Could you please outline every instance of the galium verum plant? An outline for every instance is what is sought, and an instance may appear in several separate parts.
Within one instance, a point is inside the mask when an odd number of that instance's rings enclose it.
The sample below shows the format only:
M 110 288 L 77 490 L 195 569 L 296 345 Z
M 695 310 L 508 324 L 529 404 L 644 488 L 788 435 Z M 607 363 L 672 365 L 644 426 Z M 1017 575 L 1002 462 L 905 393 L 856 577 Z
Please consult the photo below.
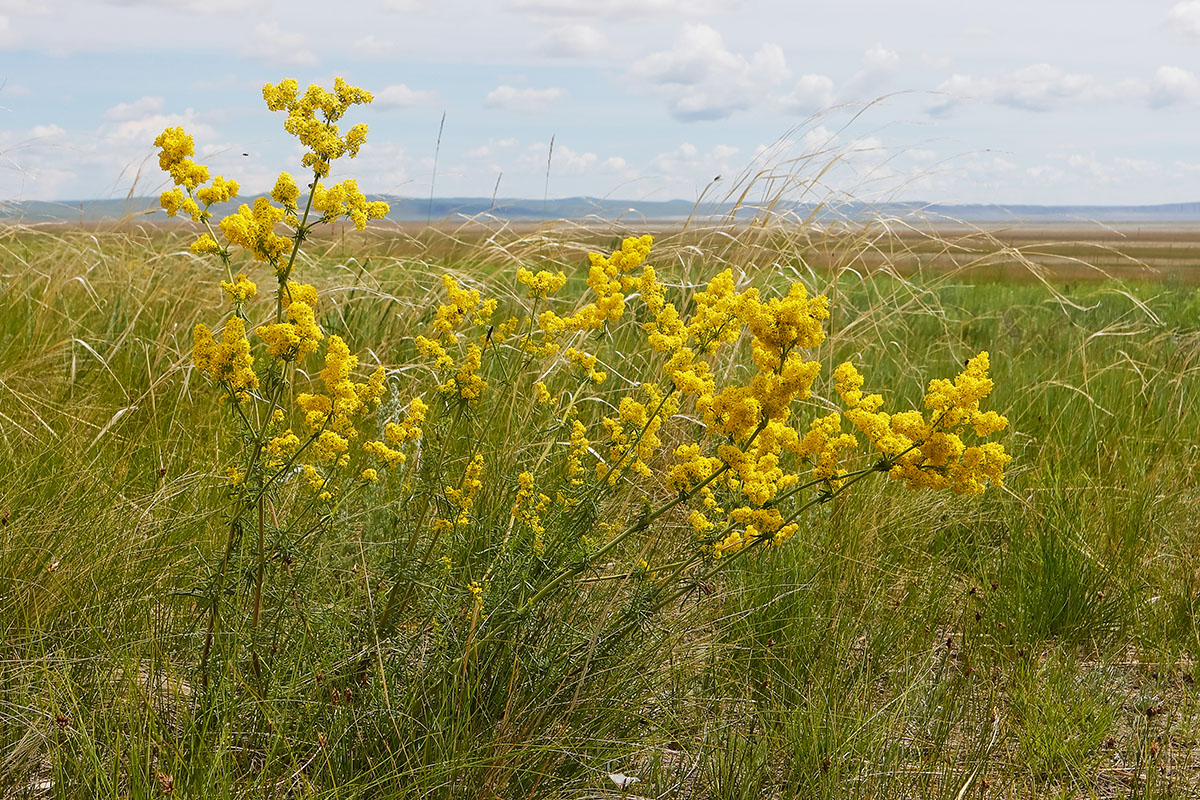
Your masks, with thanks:
M 564 272 L 520 265 L 513 277 L 522 291 L 506 305 L 447 273 L 442 279 L 442 299 L 411 343 L 419 367 L 391 386 L 384 367 L 359 377 L 357 360 L 340 337 L 325 335 L 317 321 L 317 290 L 292 278 L 301 246 L 315 226 L 346 218 L 358 229 L 389 211 L 385 203 L 368 201 L 352 180 L 324 187 L 333 160 L 355 156 L 367 137 L 365 124 L 341 133 L 338 124 L 349 108 L 372 96 L 338 79 L 332 93 L 313 85 L 302 95 L 292 79 L 263 88 L 269 109 L 286 112 L 285 128 L 306 146 L 303 165 L 313 175 L 306 198 L 286 172 L 267 196 L 226 217 L 213 229 L 210 207 L 237 196 L 238 185 L 193 162 L 193 140 L 177 127 L 159 136 L 160 163 L 177 185 L 161 197 L 168 214 L 186 213 L 206 229 L 191 249 L 218 257 L 229 279 L 220 283 L 233 307 L 218 340 L 206 325 L 195 327 L 195 365 L 219 388 L 241 437 L 228 471 L 229 523 L 225 549 L 206 596 L 207 628 L 201 661 L 206 665 L 222 624 L 230 561 L 251 541 L 247 596 L 251 664 L 261 679 L 259 628 L 268 563 L 267 520 L 291 516 L 295 544 L 311 543 L 313 531 L 336 531 L 350 508 L 386 505 L 392 510 L 392 560 L 378 566 L 390 584 L 372 628 L 381 637 L 446 640 L 458 628 L 461 658 L 483 657 L 562 592 L 594 593 L 612 577 L 633 588 L 614 632 L 618 635 L 756 549 L 783 546 L 801 530 L 804 514 L 874 474 L 913 489 L 975 494 L 1001 482 L 1010 457 L 991 437 L 1008 426 L 1005 417 L 979 407 L 992 389 L 987 351 L 974 356 L 956 378 L 930 381 L 922 409 L 886 411 L 883 395 L 864 391 L 865 379 L 849 361 L 834 369 L 831 390 L 815 395 L 829 301 L 794 282 L 784 295 L 767 297 L 727 268 L 694 293 L 670 290 L 649 260 L 652 237 L 628 237 L 609 254 L 590 253 L 584 297 L 560 296 L 570 281 Z M 633 327 L 649 372 L 614 391 L 602 349 Z M 275 274 L 275 300 L 265 319 L 252 314 L 258 286 L 233 268 L 235 245 Z M 302 366 L 323 351 L 324 366 L 310 383 Z M 745 362 L 747 370 L 725 370 L 729 362 Z
M 171 217 L 183 211 L 206 230 L 190 247 L 195 253 L 217 255 L 229 279 L 219 284 L 233 306 L 218 342 L 206 324 L 198 324 L 194 332 L 194 366 L 219 386 L 240 434 L 241 450 L 228 469 L 230 500 L 227 546 L 209 592 L 207 629 L 201 661 L 206 665 L 218 630 L 230 561 L 244 530 L 255 531 L 251 628 L 257 630 L 261 617 L 266 561 L 266 503 L 298 478 L 313 496 L 294 510 L 316 515 L 319 526 L 332 520 L 332 512 L 358 489 L 379 479 L 369 459 L 373 454 L 395 464 L 404 454 L 368 435 L 386 388 L 386 372 L 380 366 L 363 382 L 353 380 L 357 359 L 338 335 L 326 338 L 316 320 L 318 293 L 314 286 L 290 280 L 302 244 L 316 226 L 348 218 L 358 230 L 389 212 L 386 202 L 369 202 L 352 179 L 327 187 L 322 184 L 336 158 L 355 157 L 366 139 L 367 125 L 357 123 L 342 135 L 338 123 L 352 106 L 371 102 L 372 95 L 337 78 L 333 93 L 313 84 L 301 95 L 294 79 L 263 87 L 268 109 L 287 112 L 284 127 L 307 148 L 301 164 L 313 174 L 302 211 L 298 204 L 302 192 L 290 174 L 282 172 L 269 195 L 242 206 L 217 224 L 226 245 L 218 243 L 210 207 L 237 197 L 240 186 L 193 161 L 194 141 L 181 127 L 166 129 L 156 140 L 160 166 L 171 175 L 176 187 L 161 194 L 161 205 Z M 272 270 L 276 282 L 273 309 L 256 326 L 250 312 L 259 287 L 243 273 L 234 274 L 231 246 L 237 246 Z M 404 419 L 387 426 L 386 441 L 398 446 L 413 439 L 424 409 L 417 400 Z M 318 385 L 298 393 L 297 365 L 319 350 L 325 340 L 325 354 Z M 261 671 L 257 645 L 251 652 L 256 673 Z M 261 344 L 253 348 L 247 332 L 252 332 Z M 291 231 L 288 237 L 275 231 L 280 224 Z

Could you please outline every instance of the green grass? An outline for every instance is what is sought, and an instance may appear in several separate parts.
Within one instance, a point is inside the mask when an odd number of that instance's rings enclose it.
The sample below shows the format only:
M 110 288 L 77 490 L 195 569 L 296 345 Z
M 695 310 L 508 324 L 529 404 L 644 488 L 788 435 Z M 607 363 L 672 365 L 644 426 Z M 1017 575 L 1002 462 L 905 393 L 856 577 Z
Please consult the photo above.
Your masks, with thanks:
M 980 349 L 990 350 L 996 388 L 987 404 L 1011 419 L 1004 444 L 1015 455 L 1006 490 L 975 499 L 919 493 L 871 481 L 812 515 L 787 547 L 749 555 L 713 582 L 612 640 L 605 633 L 640 607 L 637 581 L 597 581 L 566 594 L 477 657 L 461 589 L 504 545 L 484 529 L 447 546 L 453 574 L 411 557 L 411 514 L 382 487 L 320 539 L 302 546 L 285 521 L 271 528 L 265 649 L 270 688 L 260 697 L 232 648 L 202 688 L 198 662 L 205 627 L 198 607 L 225 542 L 219 479 L 235 441 L 210 386 L 190 368 L 191 327 L 222 313 L 215 268 L 186 253 L 186 237 L 153 230 L 40 232 L 20 228 L 0 233 L 0 797 L 157 797 L 169 775 L 177 797 L 621 797 L 608 773 L 639 777 L 625 796 L 709 798 L 1191 797 L 1200 790 L 1194 660 L 1200 649 L 1200 356 L 1200 293 L 1180 283 L 984 281 L 935 269 L 853 273 L 858 252 L 884 252 L 869 232 L 802 241 L 792 232 L 661 235 L 652 258 L 669 285 L 690 286 L 731 265 L 765 289 L 800 279 L 834 303 L 824 371 L 851 357 L 894 409 L 920 403 L 928 378 L 955 374 Z M 364 360 L 394 369 L 394 381 L 424 380 L 411 339 L 427 326 L 443 270 L 510 304 L 519 303 L 514 265 L 559 263 L 572 279 L 562 296 L 580 295 L 588 250 L 612 247 L 614 233 L 569 229 L 480 240 L 434 233 L 327 242 L 302 268 L 327 299 L 321 322 Z M 476 423 L 475 435 L 509 459 L 495 474 L 506 475 L 564 436 L 553 420 L 524 413 Z M 617 374 L 642 375 L 658 365 L 630 319 L 594 346 Z M 671 516 L 615 561 L 668 562 L 689 536 L 682 518 Z M 412 586 L 411 601 L 392 632 L 376 629 L 381 600 L 398 581 Z M 505 562 L 492 590 L 518 592 L 539 576 L 537 563 Z M 497 479 L 480 501 L 502 513 L 514 487 Z M 599 512 L 619 520 L 636 513 L 636 494 Z M 458 477 L 467 456 L 452 452 L 434 481 Z M 236 570 L 232 596 L 244 597 L 251 575 Z M 637 491 L 662 498 L 654 481 Z

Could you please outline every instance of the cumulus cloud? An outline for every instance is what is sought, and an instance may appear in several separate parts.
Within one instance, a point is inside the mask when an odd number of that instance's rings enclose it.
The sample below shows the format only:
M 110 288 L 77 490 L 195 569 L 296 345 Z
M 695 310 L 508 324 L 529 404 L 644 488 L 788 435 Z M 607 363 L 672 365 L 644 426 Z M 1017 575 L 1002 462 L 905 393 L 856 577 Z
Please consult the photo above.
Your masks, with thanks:
M 864 54 L 864 60 L 868 69 L 878 71 L 891 72 L 898 68 L 900 61 L 899 55 L 895 52 L 886 48 L 881 44 L 877 43 Z
M 355 41 L 353 47 L 354 54 L 360 57 L 375 59 L 383 59 L 395 56 L 401 50 L 391 41 L 378 39 L 371 33 Z
M 720 33 L 709 26 L 688 24 L 671 49 L 654 53 L 634 63 L 629 70 L 629 76 L 665 96 L 673 116 L 682 121 L 722 119 L 752 106 L 789 78 L 790 74 L 782 49 L 777 44 L 765 43 L 750 57 L 735 53 L 726 48 Z
M 125 115 L 120 119 L 111 120 L 113 124 L 102 125 L 97 133 L 111 143 L 128 144 L 142 151 L 166 128 L 181 126 L 202 146 L 218 138 L 217 132 L 211 125 L 199 120 L 193 109 L 187 109 L 184 114 L 164 114 L 156 112 L 146 113 L 140 116 Z
M 833 105 L 835 101 L 834 83 L 830 77 L 818 74 L 806 74 L 800 77 L 789 93 L 782 97 L 781 104 L 784 109 L 791 112 L 810 114 Z
M 1171 26 L 1183 34 L 1193 37 L 1200 38 L 1200 0 L 1186 0 L 1182 2 L 1177 2 L 1168 13 L 1168 21 Z
M 573 174 L 583 173 L 598 162 L 598 156 L 592 152 L 578 152 L 565 143 L 555 141 L 551 155 L 548 143 L 536 143 L 529 145 L 518 160 L 518 166 L 526 171 L 542 172 L 546 170 L 548 156 L 550 161 L 550 171 L 552 175 Z
M 486 144 L 470 149 L 465 153 L 465 157 L 469 159 L 487 159 L 495 157 L 499 152 L 516 147 L 519 143 L 517 139 L 513 138 L 505 138 L 501 139 L 490 139 Z
M 501 85 L 489 92 L 484 101 L 485 107 L 527 113 L 535 113 L 543 111 L 553 103 L 566 96 L 566 91 L 560 88 L 535 89 L 531 88 L 519 89 L 509 85 Z
M 801 144 L 805 153 L 810 154 L 820 153 L 830 147 L 838 137 L 835 133 L 822 125 L 819 125 L 805 132 L 801 138 Z
M 36 125 L 31 128 L 29 132 L 29 139 L 45 142 L 49 140 L 56 141 L 61 141 L 67 138 L 67 134 L 66 130 L 54 123 L 42 125 Z
M 721 0 L 511 0 L 510 7 L 519 12 L 536 17 L 578 17 L 593 19 L 600 17 L 611 18 L 653 17 L 658 16 L 675 18 L 709 14 L 727 4 Z
M 430 103 L 435 99 L 436 95 L 431 92 L 420 90 L 415 90 L 402 83 L 388 86 L 378 92 L 374 92 L 372 106 L 376 108 L 385 110 L 406 109 Z
M 1162 66 L 1156 71 L 1149 97 L 1150 105 L 1160 107 L 1181 104 L 1193 105 L 1200 102 L 1200 76 L 1183 68 L 1172 66 Z
M 661 153 L 652 158 L 650 162 L 651 167 L 660 172 L 665 173 L 668 178 L 686 177 L 692 179 L 699 175 L 731 173 L 731 159 L 739 153 L 739 148 L 729 145 L 719 144 L 706 151 L 702 151 L 692 143 L 684 142 L 672 151 Z
M 1105 85 L 1089 74 L 1068 72 L 1058 67 L 1045 63 L 1039 63 L 995 77 L 976 77 L 957 73 L 936 88 L 945 97 L 929 110 L 939 114 L 951 110 L 966 100 L 977 100 L 1030 111 L 1045 112 L 1072 105 L 1079 105 L 1114 99 L 1119 93 L 1116 87 Z
M 105 110 L 101 117 L 104 121 L 118 122 L 138 119 L 148 115 L 160 113 L 165 105 L 164 97 L 144 96 L 136 101 L 129 103 L 120 103 Z
M 242 50 L 243 56 L 278 66 L 314 66 L 318 60 L 316 55 L 307 45 L 307 37 L 303 34 L 283 31 L 276 23 L 260 23 L 253 28 L 250 41 Z
M 599 31 L 590 25 L 579 23 L 559 25 L 548 31 L 534 44 L 533 49 L 537 53 L 552 57 L 568 58 L 593 56 L 605 52 L 609 46 L 607 38 Z

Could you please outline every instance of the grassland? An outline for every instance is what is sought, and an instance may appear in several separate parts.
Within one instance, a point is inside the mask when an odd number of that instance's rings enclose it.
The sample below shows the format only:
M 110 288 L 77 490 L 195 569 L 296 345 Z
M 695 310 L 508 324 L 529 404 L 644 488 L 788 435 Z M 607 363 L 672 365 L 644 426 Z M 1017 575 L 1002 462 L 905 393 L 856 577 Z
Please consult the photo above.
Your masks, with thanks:
M 270 692 L 257 692 L 234 659 L 205 687 L 198 680 L 203 625 L 196 598 L 224 541 L 219 499 L 228 412 L 191 367 L 192 325 L 220 314 L 219 274 L 187 251 L 187 236 L 163 228 L 3 230 L 0 242 L 0 797 L 634 797 L 739 798 L 1196 797 L 1200 792 L 1200 701 L 1194 688 L 1200 644 L 1200 333 L 1200 244 L 1190 232 L 1157 231 L 1148 239 L 1060 231 L 903 231 L 878 227 L 827 232 L 772 227 L 658 232 L 653 259 L 669 284 L 686 293 L 728 265 L 755 285 L 777 289 L 797 279 L 833 301 L 824 365 L 853 357 L 893 405 L 918 404 L 929 377 L 952 375 L 978 350 L 990 350 L 996 387 L 989 405 L 1010 417 L 1006 446 L 1015 457 L 1005 490 L 971 500 L 870 483 L 814 514 L 787 547 L 753 554 L 613 647 L 597 646 L 599 626 L 634 588 L 604 577 L 632 557 L 667 562 L 686 535 L 682 519 L 664 518 L 645 550 L 621 554 L 487 664 L 467 670 L 470 636 L 411 611 L 389 632 L 374 627 L 381 596 L 397 581 L 410 580 L 454 619 L 458 600 L 438 600 L 445 575 L 410 575 L 396 543 L 411 534 L 384 495 L 338 520 L 336 532 L 292 559 L 280 549 L 276 628 Z M 612 247 L 617 230 L 563 226 L 548 230 L 383 231 L 321 240 L 304 271 L 324 291 L 323 326 L 401 380 L 413 373 L 413 337 L 426 328 L 444 270 L 517 305 L 516 266 L 558 264 L 579 288 L 588 250 Z M 647 363 L 628 322 L 597 345 L 602 361 L 617 373 Z M 492 443 L 554 441 L 518 417 L 479 430 Z M 665 491 L 655 480 L 639 489 L 652 497 Z M 610 774 L 640 779 L 622 790 Z

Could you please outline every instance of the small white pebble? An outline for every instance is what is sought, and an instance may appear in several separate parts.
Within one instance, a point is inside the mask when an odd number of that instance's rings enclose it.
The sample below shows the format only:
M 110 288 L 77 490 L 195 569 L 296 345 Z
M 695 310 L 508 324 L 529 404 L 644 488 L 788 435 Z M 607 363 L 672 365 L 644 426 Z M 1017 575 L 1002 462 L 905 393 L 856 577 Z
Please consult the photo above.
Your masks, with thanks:
M 622 789 L 625 789 L 641 781 L 636 777 L 626 775 L 622 773 L 610 773 L 608 776 L 613 783 L 618 787 Z

